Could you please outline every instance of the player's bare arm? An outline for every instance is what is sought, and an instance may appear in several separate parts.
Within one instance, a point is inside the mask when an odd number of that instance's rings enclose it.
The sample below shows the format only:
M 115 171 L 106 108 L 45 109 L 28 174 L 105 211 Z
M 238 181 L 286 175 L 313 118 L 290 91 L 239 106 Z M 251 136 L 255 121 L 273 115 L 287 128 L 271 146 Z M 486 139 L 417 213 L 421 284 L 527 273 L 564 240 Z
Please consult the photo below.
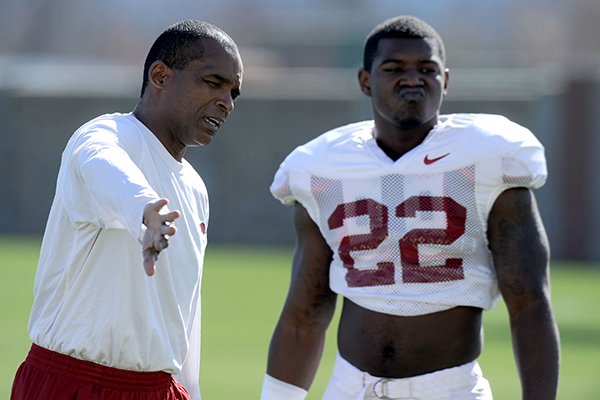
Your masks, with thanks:
M 488 234 L 490 246 L 492 252 L 500 290 L 504 299 L 509 313 L 514 352 L 522 386 L 523 399 L 556 399 L 559 367 L 559 345 L 558 332 L 552 315 L 549 286 L 549 247 L 546 235 L 537 207 L 533 193 L 524 187 L 505 191 L 498 198 L 490 214 Z
M 162 209 L 168 204 L 168 200 L 164 198 L 148 203 L 144 209 L 143 222 L 147 229 L 144 234 L 142 243 L 143 253 L 143 264 L 145 272 L 149 276 L 154 275 L 156 268 L 156 261 L 160 252 L 168 247 L 168 237 L 176 234 L 176 228 L 170 224 L 180 217 L 180 212 L 176 210 L 172 211 L 166 211 Z
M 325 340 L 325 332 L 335 312 L 336 294 L 329 289 L 329 269 L 332 253 L 317 227 L 303 206 L 296 203 L 294 211 L 294 218 L 297 240 L 292 269 L 291 284 L 285 304 L 270 345 L 267 372 L 270 376 L 305 389 L 309 388 L 315 376 L 322 353 Z

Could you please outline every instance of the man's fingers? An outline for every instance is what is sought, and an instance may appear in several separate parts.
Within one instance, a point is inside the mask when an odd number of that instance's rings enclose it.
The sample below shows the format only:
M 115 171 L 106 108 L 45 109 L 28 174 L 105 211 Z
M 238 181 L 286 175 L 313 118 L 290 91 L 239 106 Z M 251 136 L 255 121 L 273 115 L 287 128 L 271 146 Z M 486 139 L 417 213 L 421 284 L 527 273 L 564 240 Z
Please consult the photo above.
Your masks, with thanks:
M 179 211 L 168 211 L 168 208 L 165 209 L 169 202 L 169 200 L 165 198 L 162 198 L 157 200 L 153 201 L 147 203 L 144 209 L 144 223 L 147 225 L 158 222 L 169 221 L 173 221 L 180 216 Z
M 169 222 L 169 223 L 174 221 L 178 218 L 180 217 L 180 213 L 178 210 L 174 210 L 162 215 L 163 222 Z
M 144 210 L 144 217 L 143 222 L 148 228 L 158 232 L 162 224 L 169 224 L 173 222 L 182 215 L 178 210 L 169 211 L 163 208 L 168 204 L 168 200 L 163 198 L 149 203 L 146 206 Z
M 154 243 L 154 251 L 156 251 L 156 256 L 158 256 L 158 252 L 159 252 L 167 248 L 168 246 L 168 239 L 164 236 L 160 236 L 162 237 L 157 238 Z
M 152 249 L 145 249 L 143 253 L 143 264 L 145 272 L 148 276 L 153 276 L 156 270 L 156 266 L 155 264 L 159 253 Z
M 145 272 L 149 276 L 154 275 L 156 270 L 156 263 L 159 253 L 168 247 L 169 243 L 169 237 L 175 235 L 177 229 L 170 224 L 182 215 L 178 210 L 169 211 L 164 207 L 169 203 L 168 199 L 162 198 L 147 204 L 144 210 L 144 224 L 147 228 L 143 241 L 143 264 Z
M 164 223 L 161 227 L 160 234 L 163 235 L 171 236 L 175 235 L 176 231 L 176 228 L 173 226 L 165 224 Z
M 166 205 L 167 205 L 169 201 L 165 198 L 162 198 L 150 203 L 149 203 L 154 210 L 158 212 Z
M 157 239 L 148 247 L 144 248 L 143 253 L 143 266 L 145 271 L 148 276 L 153 276 L 156 270 L 156 263 L 158 256 L 160 252 L 168 247 L 168 238 L 162 236 Z

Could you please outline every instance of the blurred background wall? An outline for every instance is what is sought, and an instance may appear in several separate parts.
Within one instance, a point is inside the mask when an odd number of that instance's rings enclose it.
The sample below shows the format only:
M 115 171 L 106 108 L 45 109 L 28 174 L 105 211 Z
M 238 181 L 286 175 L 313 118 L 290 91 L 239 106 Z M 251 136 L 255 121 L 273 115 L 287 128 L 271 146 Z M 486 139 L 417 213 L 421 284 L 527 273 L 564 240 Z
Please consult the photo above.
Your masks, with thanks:
M 0 0 L 0 191 L 2 197 L 0 233 L 42 233 L 51 202 L 62 149 L 72 132 L 81 124 L 102 113 L 132 110 L 138 97 L 144 58 L 154 38 L 170 24 L 185 18 L 203 19 L 222 27 L 238 42 L 245 65 L 242 98 L 210 147 L 189 150 L 186 158 L 196 167 L 207 183 L 211 199 L 210 237 L 213 242 L 287 245 L 293 243 L 290 210 L 278 204 L 267 190 L 277 166 L 293 148 L 324 131 L 346 123 L 369 118 L 370 105 L 358 88 L 355 75 L 361 61 L 363 40 L 373 26 L 392 15 L 413 14 L 431 23 L 445 39 L 451 76 L 449 93 L 442 111 L 499 113 L 530 128 L 546 146 L 550 174 L 547 184 L 536 193 L 556 259 L 600 261 L 600 25 L 600 3 L 596 0 L 527 0 L 446 0 L 442 1 L 358 0 L 204 0 L 200 1 L 108 0 L 96 3 L 67 0 Z

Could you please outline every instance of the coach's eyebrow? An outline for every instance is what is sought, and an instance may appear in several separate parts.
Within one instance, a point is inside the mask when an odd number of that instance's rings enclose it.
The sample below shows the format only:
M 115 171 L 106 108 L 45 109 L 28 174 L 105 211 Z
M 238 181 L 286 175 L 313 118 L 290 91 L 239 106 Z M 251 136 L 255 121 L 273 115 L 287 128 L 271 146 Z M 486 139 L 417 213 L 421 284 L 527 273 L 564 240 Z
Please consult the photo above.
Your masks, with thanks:
M 217 73 L 214 73 L 206 75 L 209 76 L 221 82 L 222 83 L 229 84 L 233 84 L 234 82 L 234 81 L 221 75 Z
M 216 73 L 211 75 L 213 76 L 213 77 L 222 83 L 227 84 L 232 84 L 236 83 L 234 81 Z M 241 92 L 238 87 L 231 90 L 232 97 L 234 98 L 234 99 L 240 96 Z

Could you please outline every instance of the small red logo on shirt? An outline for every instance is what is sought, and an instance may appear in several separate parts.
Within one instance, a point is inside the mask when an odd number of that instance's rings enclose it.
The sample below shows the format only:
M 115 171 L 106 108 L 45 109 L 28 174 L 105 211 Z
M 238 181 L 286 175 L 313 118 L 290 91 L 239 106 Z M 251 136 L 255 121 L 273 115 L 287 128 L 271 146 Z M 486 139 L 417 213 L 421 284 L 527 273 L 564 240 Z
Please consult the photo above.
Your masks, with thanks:
M 206 234 L 206 227 L 205 223 L 200 223 L 200 229 L 202 233 L 202 234 Z
M 447 153 L 443 155 L 435 158 L 431 158 L 431 160 L 428 155 L 426 155 L 423 161 L 426 165 L 429 165 L 438 161 L 449 155 L 451 153 Z

